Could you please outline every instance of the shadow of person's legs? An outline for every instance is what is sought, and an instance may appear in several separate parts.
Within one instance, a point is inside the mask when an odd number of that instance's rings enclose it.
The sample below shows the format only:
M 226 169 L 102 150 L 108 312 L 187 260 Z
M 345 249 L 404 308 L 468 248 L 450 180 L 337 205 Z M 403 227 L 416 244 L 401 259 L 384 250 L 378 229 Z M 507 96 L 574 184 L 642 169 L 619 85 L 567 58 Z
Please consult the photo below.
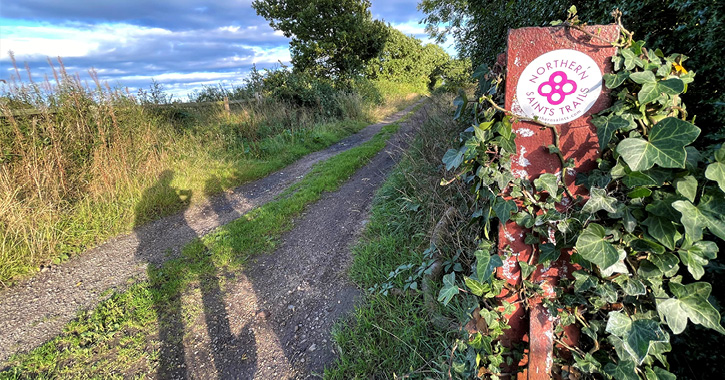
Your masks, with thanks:
M 199 266 L 205 269 L 203 273 L 199 273 L 200 286 L 207 330 L 211 343 L 211 349 L 214 359 L 214 365 L 219 379 L 234 379 L 254 373 L 256 366 L 256 342 L 254 334 L 248 325 L 244 327 L 238 336 L 232 332 L 223 292 L 220 283 L 220 274 L 216 265 L 212 262 L 211 257 L 207 255 L 208 265 Z M 233 213 L 233 220 L 241 216 L 232 210 L 235 210 L 224 197 L 216 197 L 212 201 L 211 208 L 218 215 Z M 205 192 L 208 198 L 221 192 L 221 185 L 218 178 L 214 177 L 205 182 Z M 239 365 L 243 360 L 245 371 L 241 372 Z
M 182 317 L 181 278 L 173 273 L 167 264 L 156 265 L 149 263 L 147 269 L 155 310 L 159 327 L 159 337 L 160 345 L 158 378 L 183 379 L 187 377 L 187 372 L 183 342 L 184 325 Z M 135 210 L 135 230 L 138 241 L 136 256 L 145 260 L 151 256 L 150 251 L 154 249 L 155 241 L 165 237 L 152 234 L 140 228 L 156 216 L 164 215 L 187 208 L 191 197 L 191 191 L 179 191 L 170 185 L 174 175 L 172 171 L 166 170 L 160 174 L 159 179 L 150 187 L 145 190 Z M 192 229 L 184 222 L 179 228 L 187 228 L 193 233 Z

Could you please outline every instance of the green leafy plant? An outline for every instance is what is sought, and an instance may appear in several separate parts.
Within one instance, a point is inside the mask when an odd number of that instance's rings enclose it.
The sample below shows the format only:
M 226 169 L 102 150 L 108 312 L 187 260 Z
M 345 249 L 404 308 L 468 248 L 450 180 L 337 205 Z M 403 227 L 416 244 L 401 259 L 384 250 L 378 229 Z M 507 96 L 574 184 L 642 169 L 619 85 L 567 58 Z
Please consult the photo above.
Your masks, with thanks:
M 556 138 L 547 149 L 561 159 L 562 175 L 544 174 L 532 181 L 516 177 L 511 169 L 511 160 L 516 151 L 512 122 L 519 121 L 539 122 L 518 116 L 500 107 L 502 78 L 481 68 L 476 72 L 483 81 L 480 98 L 470 102 L 462 92 L 456 100 L 456 116 L 471 126 L 460 134 L 461 147 L 447 151 L 442 162 L 455 176 L 441 184 L 458 180 L 468 184 L 475 197 L 470 218 L 481 226 L 475 265 L 463 271 L 463 280 L 458 273 L 447 273 L 438 301 L 447 303 L 465 288 L 480 299 L 471 321 L 493 312 L 497 323 L 506 324 L 500 303 L 494 302 L 502 286 L 491 271 L 513 252 L 492 250 L 498 225 L 512 220 L 529 231 L 523 239 L 537 248 L 539 261 L 519 262 L 523 283 L 511 291 L 522 293 L 525 307 L 540 297 L 554 317 L 557 348 L 571 353 L 557 356 L 557 371 L 618 379 L 674 379 L 665 354 L 671 350 L 670 336 L 681 333 L 692 323 L 725 334 L 720 314 L 709 300 L 712 284 L 702 281 L 706 265 L 718 255 L 718 242 L 725 240 L 725 147 L 715 145 L 700 151 L 691 145 L 701 134 L 681 98 L 696 74 L 684 68 L 685 56 L 646 48 L 643 41 L 633 41 L 632 34 L 622 27 L 622 39 L 611 42 L 620 49 L 612 59 L 614 72 L 603 77 L 615 104 L 593 117 L 602 153 L 596 170 L 576 175 L 576 184 L 589 190 L 589 198 L 574 197 L 564 184 L 570 163 L 559 150 L 557 126 L 540 123 L 542 129 L 550 129 Z M 579 268 L 570 279 L 560 278 L 555 297 L 545 298 L 540 285 L 529 278 L 535 269 L 547 266 L 565 252 Z M 488 346 L 478 345 L 477 329 L 455 346 L 473 350 L 469 366 L 478 367 L 477 376 L 496 378 L 501 373 L 502 355 L 492 356 Z M 575 325 L 583 332 L 576 348 L 561 340 L 564 326 Z M 577 27 L 576 8 L 572 8 L 565 26 Z M 462 375 L 468 373 L 454 365 L 453 369 Z M 488 336 L 496 343 L 500 333 Z

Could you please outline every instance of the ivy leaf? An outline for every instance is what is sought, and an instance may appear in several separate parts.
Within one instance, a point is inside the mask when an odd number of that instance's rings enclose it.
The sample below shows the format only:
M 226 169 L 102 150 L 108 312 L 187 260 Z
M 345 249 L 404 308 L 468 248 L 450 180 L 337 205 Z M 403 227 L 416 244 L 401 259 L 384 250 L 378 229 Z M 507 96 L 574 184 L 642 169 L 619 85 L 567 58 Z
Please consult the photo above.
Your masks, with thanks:
M 675 245 L 677 230 L 672 221 L 662 217 L 650 215 L 642 224 L 648 227 L 647 232 L 658 241 L 671 250 L 675 249 Z
M 657 310 L 663 315 L 665 320 L 675 334 L 679 334 L 684 331 L 688 319 L 692 322 L 725 334 L 725 330 L 720 324 L 720 315 L 714 307 L 707 300 L 711 291 L 711 284 L 704 282 L 693 283 L 686 285 L 670 282 L 670 289 L 675 297 L 657 302 Z
M 636 137 L 624 139 L 617 147 L 617 151 L 633 171 L 641 171 L 646 170 L 657 164 L 662 167 L 673 168 L 684 168 L 687 155 L 684 147 L 692 142 L 700 135 L 700 129 L 689 123 L 673 117 L 668 117 L 653 126 L 649 136 L 649 141 Z
M 705 173 L 705 177 L 718 183 L 720 189 L 725 193 L 725 163 L 719 162 L 715 162 L 707 166 Z
M 503 264 L 500 256 L 496 254 L 492 255 L 486 250 L 477 250 L 473 253 L 476 257 L 476 272 L 478 279 L 481 283 L 488 281 L 491 276 L 497 267 L 501 267 Z
M 539 246 L 540 250 L 539 259 L 538 257 L 538 262 L 544 265 L 548 265 L 552 262 L 557 260 L 560 256 L 560 250 L 556 249 L 555 245 L 551 243 L 544 243 Z
M 679 200 L 679 197 L 669 193 L 667 197 L 661 200 L 656 200 L 649 204 L 645 207 L 646 211 L 653 215 L 654 215 L 668 219 L 672 221 L 679 221 L 681 214 L 671 206 L 673 202 Z
M 493 122 L 492 120 L 488 122 L 484 122 L 477 126 L 474 125 L 474 133 L 476 138 L 478 142 L 485 143 L 489 140 L 492 135 L 489 131 Z
M 652 102 L 660 97 L 662 93 L 673 95 L 679 94 L 684 91 L 684 82 L 678 78 L 673 78 L 657 82 L 655 74 L 650 71 L 632 73 L 629 78 L 638 83 L 643 85 L 638 94 L 638 100 L 640 104 L 646 104 Z
M 604 151 L 608 144 L 614 132 L 621 129 L 625 129 L 632 126 L 635 120 L 628 120 L 618 115 L 611 115 L 607 117 L 593 117 L 592 122 L 597 128 L 597 134 L 600 145 L 600 151 Z
M 685 148 L 687 153 L 686 168 L 688 171 L 693 172 L 697 171 L 698 165 L 701 160 L 701 155 L 699 151 L 693 146 L 688 146 Z
M 497 197 L 492 206 L 493 209 L 499 219 L 502 223 L 506 223 L 510 218 L 512 212 L 518 211 L 518 208 L 516 204 L 512 199 L 507 201 L 502 198 Z
M 518 261 L 521 271 L 521 278 L 525 280 L 526 279 L 528 278 L 531 273 L 535 270 L 536 266 L 537 265 L 529 265 L 527 262 L 523 261 Z
M 623 224 L 624 227 L 627 232 L 632 233 L 635 229 L 637 227 L 638 221 L 632 214 L 630 211 L 630 209 L 626 209 L 623 216 L 622 220 Z
M 464 278 L 465 285 L 472 291 L 470 292 L 477 296 L 482 296 L 484 292 L 488 290 L 487 286 L 482 283 L 471 278 L 466 276 Z
M 723 144 L 715 153 L 715 158 L 717 162 L 725 162 L 725 144 Z
M 600 225 L 592 222 L 580 235 L 576 243 L 576 248 L 579 254 L 585 259 L 597 265 L 601 268 L 606 268 L 617 262 L 619 256 L 614 246 L 605 240 L 606 232 L 604 228 Z
M 464 154 L 467 149 L 465 146 L 460 149 L 450 149 L 443 155 L 442 162 L 446 165 L 446 170 L 450 170 L 459 166 L 463 162 Z
M 679 256 L 683 264 L 687 266 L 689 271 L 692 275 L 695 280 L 699 280 L 704 274 L 704 270 L 703 266 L 708 264 L 708 260 L 697 254 L 693 252 L 687 251 L 680 251 Z
M 652 193 L 652 191 L 644 187 L 638 187 L 633 190 L 627 193 L 627 196 L 632 199 L 643 198 L 650 196 Z
M 647 83 L 643 85 L 638 94 L 638 100 L 640 104 L 646 104 L 654 101 L 660 97 L 661 93 L 657 84 L 658 83 Z
M 706 258 L 711 259 L 715 259 L 719 250 L 718 246 L 715 242 L 709 241 L 699 241 L 695 243 L 694 242 L 693 246 L 688 249 L 688 251 Z
M 558 182 L 557 178 L 554 174 L 548 173 L 544 173 L 534 180 L 534 184 L 538 192 L 539 191 L 545 191 L 552 196 L 556 197 L 558 192 Z
M 689 175 L 675 180 L 675 186 L 677 193 L 681 195 L 686 198 L 692 202 L 694 202 L 697 194 L 698 183 L 694 176 Z M 725 176 L 723 179 L 725 180 Z M 722 173 L 725 174 L 725 172 Z
M 630 71 L 633 70 L 636 66 L 643 67 L 643 62 L 634 51 L 630 48 L 629 49 L 625 49 L 621 51 L 621 55 L 623 56 L 624 60 L 624 68 Z M 615 71 L 619 71 L 616 68 Z
M 583 271 L 577 271 L 572 273 L 575 279 L 574 287 L 575 291 L 580 293 L 590 289 L 596 287 L 598 283 L 597 278 Z
M 662 254 L 653 254 L 648 257 L 651 262 L 663 273 L 667 276 L 672 276 L 676 273 L 679 268 L 679 261 L 676 256 L 669 252 Z
M 642 71 L 644 72 L 639 72 L 631 73 L 629 76 L 630 79 L 636 83 L 641 84 L 654 83 L 658 82 L 657 81 L 655 74 L 651 71 Z
M 677 78 L 672 78 L 658 82 L 658 89 L 663 92 L 670 95 L 674 95 L 682 93 L 684 90 L 684 83 L 681 79 Z
M 627 187 L 646 186 L 661 186 L 665 181 L 670 179 L 671 175 L 671 170 L 656 167 L 645 171 L 634 171 L 626 174 L 623 181 Z
M 620 337 L 624 336 L 630 330 L 632 322 L 630 318 L 625 314 L 621 312 L 615 311 L 611 311 L 608 315 L 607 325 L 606 326 L 605 331 Z
M 629 361 L 621 361 L 617 364 L 609 363 L 605 366 L 604 371 L 616 380 L 640 380 L 639 376 L 635 373 L 635 362 L 627 360 Z
M 622 250 L 619 250 L 619 254 L 618 261 L 614 264 L 606 268 L 601 269 L 601 273 L 602 277 L 608 277 L 615 273 L 629 273 L 628 269 L 624 261 L 626 257 L 626 251 Z
M 645 238 L 641 239 L 637 238 L 628 243 L 633 250 L 643 252 L 652 252 L 657 254 L 661 254 L 665 253 L 665 247 L 655 242 Z
M 459 293 L 459 290 L 455 283 L 455 273 L 453 272 L 443 277 L 443 288 L 441 289 L 437 300 L 445 305 L 449 303 L 453 297 Z
M 454 115 L 454 119 L 459 119 L 462 114 L 466 108 L 468 103 L 468 100 L 466 95 L 464 91 L 459 89 L 458 96 L 454 99 L 453 103 L 456 107 L 456 110 Z
M 629 73 L 625 71 L 619 71 L 612 74 L 603 74 L 603 78 L 608 89 L 613 89 L 619 86 L 629 77 Z
M 585 373 L 595 373 L 599 369 L 601 365 L 590 353 L 586 353 L 585 357 L 582 357 L 575 353 L 574 356 L 576 362 L 575 365 L 578 369 Z
M 676 380 L 676 376 L 673 374 L 663 369 L 658 367 L 652 368 L 647 368 L 645 374 L 646 372 L 646 380 Z
M 626 295 L 633 296 L 645 295 L 647 291 L 644 284 L 640 280 L 633 278 L 623 276 L 619 276 L 626 279 L 621 284 L 622 289 Z
M 611 59 L 614 65 L 614 71 L 616 72 L 620 72 L 625 58 L 620 55 L 615 55 L 617 56 L 613 56 Z
M 604 210 L 611 213 L 615 213 L 617 210 L 616 205 L 618 199 L 608 196 L 606 190 L 595 188 L 591 188 L 590 198 L 587 202 L 583 207 L 582 211 L 584 212 L 593 214 L 600 210 Z
M 516 152 L 515 137 L 513 134 L 508 137 L 501 136 L 495 140 L 501 148 L 502 148 L 507 152 L 512 153 L 512 154 Z
M 621 312 L 610 312 L 606 328 L 606 331 L 623 339 L 624 343 L 624 349 L 635 359 L 637 364 L 641 364 L 647 356 L 653 343 L 667 341 L 667 336 L 661 328 L 658 322 L 650 319 L 643 319 L 633 320 L 628 316 Z M 619 356 L 623 361 L 629 358 Z
M 619 337 L 615 335 L 607 335 L 607 341 L 611 344 L 621 361 L 628 361 L 633 362 L 633 358 L 629 352 L 625 348 L 625 342 Z
M 718 247 L 716 243 L 709 241 L 698 241 L 693 246 L 686 250 L 680 250 L 679 255 L 682 263 L 688 266 L 688 270 L 697 281 L 704 275 L 704 270 L 703 266 L 707 265 L 710 259 L 715 259 L 718 251 Z
M 682 214 L 681 222 L 685 228 L 686 234 L 694 241 L 702 240 L 704 228 L 708 228 L 712 233 L 725 240 L 725 223 L 718 219 L 702 212 L 702 211 L 699 207 L 695 206 L 689 201 L 681 201 L 672 202 L 673 207 Z
M 653 320 L 643 319 L 632 321 L 630 332 L 629 330 L 626 339 L 625 348 L 638 360 L 637 364 L 641 364 L 647 356 L 650 349 L 651 344 L 655 342 L 666 342 L 666 336 L 660 327 L 659 323 Z

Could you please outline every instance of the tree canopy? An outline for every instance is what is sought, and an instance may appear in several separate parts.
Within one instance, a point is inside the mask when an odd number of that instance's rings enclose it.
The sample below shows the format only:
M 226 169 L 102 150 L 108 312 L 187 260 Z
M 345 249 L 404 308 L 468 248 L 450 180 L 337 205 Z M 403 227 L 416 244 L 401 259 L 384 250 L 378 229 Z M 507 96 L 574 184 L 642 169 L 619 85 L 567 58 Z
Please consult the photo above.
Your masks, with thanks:
M 443 48 L 434 44 L 423 44 L 421 40 L 403 33 L 388 25 L 388 37 L 379 56 L 369 61 L 365 68 L 365 77 L 374 80 L 378 79 L 415 84 L 433 88 L 442 81 L 455 86 L 463 85 L 470 75 L 470 60 L 453 60 Z
M 269 21 L 272 27 L 283 32 L 286 37 L 291 38 L 290 47 L 294 69 L 308 73 L 318 77 L 324 77 L 337 80 L 351 77 L 361 72 L 366 62 L 378 55 L 382 49 L 388 36 L 388 29 L 382 21 L 373 20 L 369 8 L 371 3 L 367 0 L 255 0 L 252 5 L 257 13 Z

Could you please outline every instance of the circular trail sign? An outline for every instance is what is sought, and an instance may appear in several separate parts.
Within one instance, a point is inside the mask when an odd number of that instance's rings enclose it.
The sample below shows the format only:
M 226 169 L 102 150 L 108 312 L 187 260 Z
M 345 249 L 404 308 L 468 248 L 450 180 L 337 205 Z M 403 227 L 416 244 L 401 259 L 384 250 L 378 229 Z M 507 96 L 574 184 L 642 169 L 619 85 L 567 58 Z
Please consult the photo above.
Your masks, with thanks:
M 516 97 L 521 111 L 525 117 L 534 118 L 549 124 L 563 124 L 579 118 L 592 107 L 602 91 L 602 74 L 596 62 L 586 54 L 575 50 L 563 49 L 548 52 L 534 59 L 523 71 L 519 78 L 516 89 Z

